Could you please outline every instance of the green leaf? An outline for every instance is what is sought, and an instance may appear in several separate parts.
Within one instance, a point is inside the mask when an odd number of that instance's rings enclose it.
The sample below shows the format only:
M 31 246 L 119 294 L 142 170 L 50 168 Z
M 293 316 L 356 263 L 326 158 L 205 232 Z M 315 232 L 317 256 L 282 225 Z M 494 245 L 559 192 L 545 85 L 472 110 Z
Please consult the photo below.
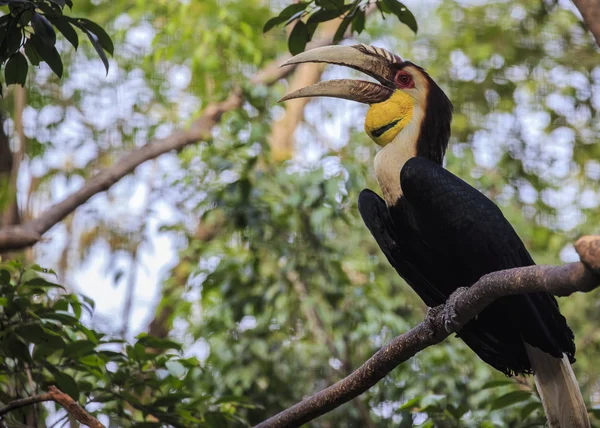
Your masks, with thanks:
M 61 58 L 58 52 L 54 46 L 50 47 L 45 45 L 43 41 L 36 35 L 38 34 L 33 34 L 30 39 L 31 42 L 42 59 L 44 61 L 49 65 L 52 70 L 59 78 L 62 77 L 63 71 L 63 66 Z
M 34 361 L 43 361 L 47 360 L 50 356 L 54 354 L 58 355 L 61 351 L 57 349 L 53 349 L 49 347 L 42 345 L 37 345 L 33 347 L 32 357 Z
M 352 20 L 352 31 L 357 33 L 358 34 L 359 34 L 364 30 L 365 26 L 365 14 L 364 10 L 358 9 L 360 10 L 357 10 Z
M 420 406 L 421 397 L 416 397 L 414 398 L 409 400 L 405 403 L 399 407 L 399 410 L 410 410 L 414 408 L 419 408 Z
M 94 331 L 89 329 L 79 322 L 77 325 L 77 329 L 82 332 L 86 335 L 87 339 L 94 343 L 98 344 L 99 342 L 99 334 Z
M 73 400 L 78 401 L 79 399 L 79 390 L 77 384 L 72 376 L 60 371 L 55 371 L 53 374 L 59 389 L 70 396 Z
M 81 27 L 88 37 L 103 63 L 105 68 L 108 75 L 109 66 L 108 59 L 101 45 L 97 36 L 93 33 L 88 30 L 84 27 Z
M 198 357 L 191 357 L 187 358 L 184 358 L 177 360 L 181 363 L 187 368 L 196 368 L 200 367 L 200 361 L 196 358 Z
M 316 0 L 315 4 L 320 7 L 327 10 L 340 10 L 344 5 L 344 0 Z
M 522 420 L 523 420 L 530 416 L 534 411 L 539 410 L 537 409 L 543 410 L 543 408 L 542 404 L 538 401 L 532 401 L 524 406 L 521 410 L 520 415 Z
M 72 45 L 76 50 L 79 45 L 79 39 L 76 31 L 69 22 L 66 17 L 59 17 L 55 18 L 48 18 L 52 23 L 62 34 Z
M 29 265 L 27 269 L 33 270 L 35 272 L 47 274 L 51 274 L 55 276 L 57 279 L 57 275 L 55 271 L 51 269 L 45 268 L 42 267 L 37 264 L 34 264 L 30 266 Z
M 391 13 L 395 14 L 401 22 L 405 24 L 416 34 L 418 30 L 418 26 L 415 18 L 411 11 L 402 3 L 396 0 L 383 0 L 383 4 L 389 9 Z
M 62 14 L 62 9 L 58 6 L 55 4 L 51 4 L 53 3 L 48 4 L 44 2 L 39 2 L 35 5 L 42 11 L 46 18 L 56 16 L 61 16 Z M 30 14 L 32 15 L 33 13 Z M 31 20 L 31 15 L 30 17 Z
M 31 24 L 36 34 L 47 46 L 51 47 L 55 45 L 56 41 L 56 34 L 52 26 L 48 20 L 42 15 L 36 12 L 34 12 L 31 19 Z
M 168 395 L 157 398 L 153 404 L 152 403 L 152 407 L 168 407 L 181 402 L 183 399 L 187 398 L 188 395 L 184 393 L 173 393 Z
M 342 21 L 337 30 L 334 36 L 333 41 L 334 44 L 337 43 L 343 39 L 347 29 L 352 21 L 352 19 L 351 15 L 347 15 Z
M 448 410 L 456 420 L 460 420 L 464 414 L 466 414 L 469 410 L 469 406 L 465 403 L 463 403 L 456 407 L 450 404 L 447 408 Z
M 80 295 L 80 298 L 86 303 L 90 306 L 90 307 L 92 311 L 95 307 L 95 303 L 93 299 L 89 298 L 89 297 L 84 295 Z
M 10 285 L 11 276 L 9 271 L 8 271 L 4 269 L 0 269 L 0 285 Z
M 306 23 L 309 35 L 309 39 L 311 39 L 316 29 L 321 22 L 325 22 L 336 18 L 341 15 L 342 11 L 335 9 L 328 10 L 322 9 L 318 9 L 317 11 L 310 15 Z
M 5 52 L 4 53 L 7 57 L 13 54 L 20 48 L 23 37 L 21 28 L 19 27 L 18 23 L 13 21 L 12 25 L 10 25 L 7 31 L 5 42 L 6 44 Z
M 13 16 L 10 14 L 6 14 L 0 17 L 0 31 L 6 31 L 6 30 L 10 23 L 13 19 Z
M 57 311 L 40 314 L 40 318 L 45 319 L 60 321 L 64 325 L 74 326 L 78 325 L 79 320 L 74 316 L 70 313 L 65 311 L 57 310 Z
M 252 405 L 252 400 L 249 398 L 241 396 L 231 395 L 224 395 L 215 400 L 215 404 L 226 403 L 231 403 L 248 404 Z
M 528 400 L 532 396 L 531 392 L 520 390 L 516 391 L 513 391 L 499 397 L 492 401 L 491 405 L 490 410 L 496 410 L 504 408 L 510 406 L 514 404 Z
M 47 288 L 59 288 L 63 290 L 65 290 L 65 288 L 61 285 L 48 281 L 45 279 L 41 277 L 35 277 L 29 280 L 28 280 L 21 285 L 24 287 Z
M 180 362 L 176 361 L 166 361 L 165 366 L 171 375 L 177 378 L 179 378 L 185 375 L 186 371 L 186 369 Z
M 305 2 L 299 2 L 290 5 L 283 9 L 281 13 L 279 15 L 280 18 L 284 18 L 282 22 L 288 19 L 299 12 L 305 10 L 309 3 Z
M 498 387 L 503 386 L 511 385 L 515 386 L 515 382 L 511 379 L 501 379 L 497 380 L 493 380 L 488 382 L 483 385 L 480 389 L 481 390 Z
M 45 328 L 38 324 L 28 324 L 17 327 L 14 331 L 22 338 L 31 343 L 53 349 L 62 349 L 64 346 L 64 342 L 61 336 Z
M 263 33 L 267 32 L 277 25 L 278 25 L 287 21 L 293 16 L 300 12 L 304 11 L 309 3 L 303 2 L 299 2 L 288 6 L 284 9 L 282 11 L 279 15 L 268 20 L 263 27 Z
M 105 394 L 107 395 L 98 395 L 94 396 L 92 402 L 97 403 L 102 403 L 109 402 L 115 400 L 115 398 L 112 394 L 108 393 Z
M 182 345 L 178 343 L 171 340 L 158 338 L 157 337 L 144 334 L 139 336 L 138 337 L 138 343 L 142 344 L 144 347 L 148 347 L 158 349 L 175 349 L 182 352 Z
M 77 21 L 81 29 L 81 25 L 89 32 L 90 32 L 96 36 L 97 41 L 102 48 L 111 55 L 115 54 L 114 53 L 114 45 L 110 37 L 102 27 L 91 20 L 82 18 L 78 18 Z
M 284 25 L 286 26 L 295 21 L 301 18 L 305 12 L 304 11 L 300 11 L 291 17 L 287 19 Z
M 319 23 L 328 21 L 336 18 L 340 15 L 340 11 L 335 9 L 328 10 L 324 9 L 319 9 L 311 14 L 307 21 L 307 24 L 314 23 Z
M 27 362 L 31 364 L 33 362 L 31 356 L 28 346 L 24 343 L 15 335 L 11 333 L 2 343 L 2 349 L 6 349 L 9 355 L 13 356 L 16 360 Z
M 286 21 L 285 19 L 280 18 L 280 16 L 276 16 L 276 17 L 271 18 L 264 24 L 262 32 L 265 33 L 269 31 L 276 26 Z
M 291 32 L 289 36 L 288 43 L 288 49 L 292 55 L 296 55 L 303 52 L 309 39 L 309 33 L 306 25 L 303 21 L 298 21 L 295 25 Z
M 96 353 L 100 356 L 102 356 L 103 361 L 123 361 L 128 360 L 126 356 L 120 352 L 111 351 L 107 350 L 103 350 Z
M 434 408 L 438 406 L 441 402 L 447 398 L 446 395 L 440 394 L 430 394 L 422 398 L 420 403 L 423 408 L 432 407 Z
M 79 362 L 88 366 L 102 368 L 100 369 L 105 369 L 106 365 L 105 361 L 97 355 L 95 354 L 91 354 L 93 355 L 88 355 L 79 358 Z

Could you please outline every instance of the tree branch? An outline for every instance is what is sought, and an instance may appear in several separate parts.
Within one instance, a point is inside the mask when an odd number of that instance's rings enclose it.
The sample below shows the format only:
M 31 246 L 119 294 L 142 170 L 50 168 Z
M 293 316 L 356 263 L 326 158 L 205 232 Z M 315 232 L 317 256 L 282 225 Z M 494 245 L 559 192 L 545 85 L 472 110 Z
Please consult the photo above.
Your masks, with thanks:
M 168 137 L 155 140 L 144 146 L 134 150 L 125 155 L 114 164 L 100 171 L 86 182 L 83 187 L 62 201 L 53 205 L 47 209 L 37 218 L 20 225 L 5 227 L 0 228 L 0 253 L 5 251 L 22 249 L 33 245 L 42 239 L 42 235 L 93 196 L 107 190 L 118 181 L 132 172 L 141 164 L 173 150 L 179 150 L 187 146 L 201 141 L 210 139 L 213 127 L 219 123 L 223 114 L 241 107 L 244 98 L 240 89 L 236 88 L 230 94 L 226 100 L 208 105 L 201 115 L 197 118 L 188 130 L 176 132 Z M 249 82 L 253 85 L 271 85 L 290 74 L 296 67 L 278 68 L 290 55 L 286 54 L 271 63 L 255 75 Z M 313 42 L 308 45 L 308 49 L 327 45 L 331 43 L 331 38 L 324 38 Z
M 573 0 L 573 2 L 582 15 L 584 22 L 590 31 L 594 36 L 597 44 L 600 48 L 600 0 Z
M 481 278 L 456 300 L 457 324 L 463 326 L 490 304 L 501 297 L 531 292 L 547 292 L 557 296 L 566 296 L 578 291 L 583 292 L 591 291 L 600 285 L 600 236 L 586 236 L 577 241 L 575 247 L 582 261 L 561 266 L 547 266 L 541 265 L 510 269 L 487 274 Z M 356 397 L 369 389 L 399 365 L 427 347 L 440 343 L 450 335 L 445 329 L 443 311 L 437 310 L 423 322 L 405 333 L 396 337 L 391 343 L 381 349 L 349 376 L 259 424 L 254 428 L 267 428 L 300 426 L 334 409 Z
M 11 401 L 8 405 L 0 409 L 0 418 L 7 413 L 13 410 L 34 404 L 49 401 L 54 401 L 59 404 L 71 415 L 79 422 L 91 428 L 106 428 L 106 427 L 79 405 L 77 402 L 54 386 L 50 386 L 48 393 Z

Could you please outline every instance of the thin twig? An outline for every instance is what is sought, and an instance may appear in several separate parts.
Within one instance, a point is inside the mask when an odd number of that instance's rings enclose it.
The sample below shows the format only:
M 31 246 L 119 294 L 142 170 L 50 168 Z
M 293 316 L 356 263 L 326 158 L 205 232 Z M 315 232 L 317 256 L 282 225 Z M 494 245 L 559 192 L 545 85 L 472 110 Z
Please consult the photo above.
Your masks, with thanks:
M 51 393 L 42 394 L 29 397 L 12 401 L 2 408 L 0 408 L 0 417 L 7 413 L 13 410 L 34 404 L 46 401 L 52 401 L 52 397 Z
M 48 393 L 25 398 L 12 401 L 2 408 L 0 408 L 0 417 L 13 410 L 41 402 L 54 401 L 59 404 L 71 415 L 81 423 L 91 428 L 106 428 L 106 427 L 79 405 L 77 402 L 54 386 L 50 386 Z
M 582 261 L 561 266 L 547 266 L 541 265 L 510 269 L 485 275 L 455 301 L 456 325 L 463 326 L 490 304 L 501 297 L 532 292 L 547 292 L 557 296 L 566 296 L 576 292 L 589 292 L 600 285 L 600 236 L 588 236 L 581 239 L 574 245 Z M 389 344 L 381 349 L 349 376 L 265 421 L 259 424 L 254 428 L 296 427 L 306 423 L 340 406 L 368 390 L 400 364 L 410 358 L 423 349 L 441 342 L 451 335 L 445 330 L 443 311 L 437 310 L 435 314 L 407 332 L 397 337 Z

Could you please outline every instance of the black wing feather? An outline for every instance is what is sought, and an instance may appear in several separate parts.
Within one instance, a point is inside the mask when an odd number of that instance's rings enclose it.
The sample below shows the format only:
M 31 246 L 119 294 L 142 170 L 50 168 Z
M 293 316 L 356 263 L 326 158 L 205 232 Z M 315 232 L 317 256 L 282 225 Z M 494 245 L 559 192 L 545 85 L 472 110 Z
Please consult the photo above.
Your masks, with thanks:
M 390 262 L 429 307 L 441 304 L 457 287 L 470 286 L 483 275 L 498 270 L 535 264 L 522 242 L 496 205 L 473 187 L 430 160 L 416 156 L 407 162 L 400 173 L 404 196 L 395 207 L 389 207 L 373 192 L 364 189 L 359 198 L 359 209 L 366 224 Z M 530 372 L 530 364 L 523 344 L 523 340 L 556 357 L 560 357 L 564 351 L 573 362 L 575 350 L 573 335 L 559 311 L 555 298 L 547 293 L 532 293 L 500 299 L 491 305 L 461 331 L 460 336 L 482 359 L 494 367 L 508 374 Z
M 429 262 L 429 255 L 421 249 L 413 233 L 410 230 L 407 236 L 399 236 L 393 222 L 385 202 L 379 196 L 369 189 L 365 189 L 359 194 L 358 207 L 364 222 L 390 263 L 405 280 L 418 294 L 428 307 L 434 307 L 443 303 L 447 297 L 439 290 L 413 265 L 412 261 L 416 257 L 409 257 L 410 253 L 418 252 L 421 256 L 421 261 Z

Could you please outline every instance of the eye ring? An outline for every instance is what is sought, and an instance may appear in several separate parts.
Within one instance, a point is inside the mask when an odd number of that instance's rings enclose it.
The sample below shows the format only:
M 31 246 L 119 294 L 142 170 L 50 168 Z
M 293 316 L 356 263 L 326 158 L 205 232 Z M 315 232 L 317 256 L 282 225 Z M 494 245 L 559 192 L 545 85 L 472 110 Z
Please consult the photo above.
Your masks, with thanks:
M 406 71 L 402 70 L 399 70 L 396 74 L 394 78 L 394 83 L 400 88 L 410 88 L 414 87 L 414 82 L 412 78 L 412 75 Z

